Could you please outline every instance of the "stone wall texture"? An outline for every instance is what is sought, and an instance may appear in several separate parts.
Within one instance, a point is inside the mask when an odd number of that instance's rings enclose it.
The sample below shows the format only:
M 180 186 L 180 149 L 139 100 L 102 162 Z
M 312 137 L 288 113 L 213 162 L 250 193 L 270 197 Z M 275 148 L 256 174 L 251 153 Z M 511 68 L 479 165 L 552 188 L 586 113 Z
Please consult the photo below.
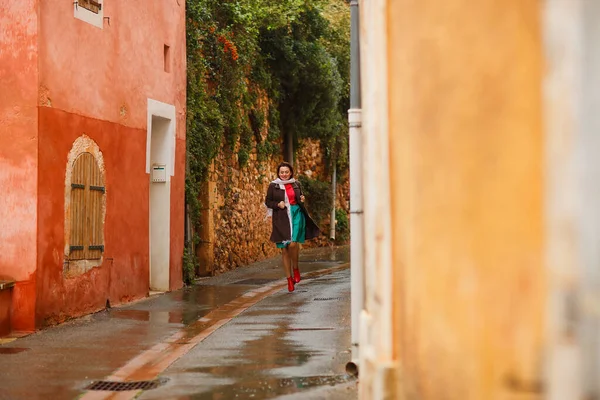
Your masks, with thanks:
M 279 250 L 268 240 L 271 232 L 271 220 L 267 216 L 264 201 L 269 182 L 276 179 L 276 167 L 283 159 L 277 155 L 265 161 L 259 161 L 254 149 L 247 166 L 240 167 L 235 152 L 223 152 L 216 158 L 209 186 L 211 192 L 208 197 L 210 212 L 210 224 L 213 232 L 208 235 L 212 243 L 212 267 L 208 267 L 213 274 L 249 264 L 279 254 Z M 325 167 L 325 161 L 318 141 L 304 140 L 299 147 L 294 165 L 296 177 L 304 175 L 312 179 L 318 179 L 331 182 L 331 177 Z M 347 173 L 341 173 L 338 179 L 336 201 L 336 207 L 348 210 L 349 204 L 349 186 Z M 321 229 L 323 233 L 319 238 L 306 242 L 303 247 L 322 246 L 330 244 L 329 235 L 329 217 L 322 221 Z M 310 212 L 310 198 L 306 199 Z

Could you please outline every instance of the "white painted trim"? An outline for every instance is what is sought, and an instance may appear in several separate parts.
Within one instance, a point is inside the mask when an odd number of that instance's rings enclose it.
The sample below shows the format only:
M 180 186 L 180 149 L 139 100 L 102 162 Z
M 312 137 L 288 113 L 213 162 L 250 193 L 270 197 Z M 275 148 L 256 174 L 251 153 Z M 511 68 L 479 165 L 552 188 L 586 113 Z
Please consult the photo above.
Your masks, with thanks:
M 349 133 L 350 186 L 350 216 L 351 238 L 350 250 L 351 260 L 351 328 L 352 362 L 359 366 L 360 318 L 364 308 L 364 231 L 363 206 L 363 187 L 362 176 L 363 170 L 362 121 L 362 114 L 360 109 L 352 109 L 348 110 Z
M 162 117 L 170 120 L 169 128 L 170 146 L 169 152 L 170 158 L 167 162 L 167 180 L 170 181 L 170 176 L 174 176 L 175 151 L 176 143 L 176 111 L 175 106 L 148 98 L 147 109 L 147 134 L 146 157 L 146 173 L 150 174 L 151 141 L 152 133 L 152 116 Z
M 600 65 L 600 50 L 597 45 L 600 34 L 600 27 L 597 22 L 600 15 L 600 5 L 597 1 L 575 0 L 549 0 L 544 3 L 544 29 L 546 74 L 544 89 L 546 140 L 546 233 L 546 266 L 548 274 L 546 378 L 548 382 L 546 399 L 550 400 L 599 398 L 600 390 L 600 323 L 600 282 L 598 240 L 600 233 L 600 161 L 598 157 L 600 150 L 600 79 L 597 72 Z
M 149 204 L 149 286 L 151 290 L 168 291 L 170 286 L 170 214 L 171 209 L 170 196 L 171 192 L 170 185 L 170 179 L 174 174 L 175 151 L 176 141 L 175 135 L 176 129 L 176 113 L 175 106 L 157 101 L 152 99 L 148 99 L 147 110 L 147 137 L 146 160 L 146 173 L 151 174 L 151 164 L 157 162 L 165 165 L 166 171 L 166 182 L 157 183 L 150 183 Z M 156 142 L 152 143 L 153 137 Z
M 545 379 L 547 383 L 546 396 L 547 400 L 583 399 L 583 379 L 581 345 L 576 335 L 577 327 L 577 295 L 580 278 L 578 270 L 581 262 L 578 254 L 579 240 L 578 218 L 579 196 L 576 147 L 579 139 L 577 133 L 579 129 L 582 56 L 582 8 L 581 0 L 549 0 L 542 6 L 544 50 L 546 71 L 543 88 L 545 139 L 545 207 L 544 211 L 546 244 L 544 257 L 548 280 L 546 327 Z
M 76 4 L 76 0 L 74 0 L 73 3 L 74 13 L 74 17 L 78 19 L 88 23 L 101 29 L 103 29 L 103 23 L 104 1 L 102 0 L 97 0 L 102 6 L 98 13 L 98 14 L 92 12 Z

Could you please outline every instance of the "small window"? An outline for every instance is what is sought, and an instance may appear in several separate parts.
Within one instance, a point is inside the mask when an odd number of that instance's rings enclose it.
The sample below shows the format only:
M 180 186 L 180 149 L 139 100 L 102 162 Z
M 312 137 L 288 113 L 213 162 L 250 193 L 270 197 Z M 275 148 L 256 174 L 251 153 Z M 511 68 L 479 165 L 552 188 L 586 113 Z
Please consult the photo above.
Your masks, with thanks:
M 104 0 L 74 0 L 73 3 L 74 13 L 74 17 L 80 20 L 102 29 L 103 27 Z
M 94 0 L 77 0 L 77 5 L 86 9 L 87 10 L 97 14 L 101 11 L 103 5 L 99 2 Z
M 94 156 L 90 153 L 84 152 L 77 157 L 74 163 L 71 178 L 70 221 L 70 235 L 69 260 L 100 260 L 104 251 L 103 222 L 103 207 L 105 192 L 104 179 Z
M 165 44 L 164 47 L 164 71 L 166 72 L 170 72 L 170 46 L 169 46 Z

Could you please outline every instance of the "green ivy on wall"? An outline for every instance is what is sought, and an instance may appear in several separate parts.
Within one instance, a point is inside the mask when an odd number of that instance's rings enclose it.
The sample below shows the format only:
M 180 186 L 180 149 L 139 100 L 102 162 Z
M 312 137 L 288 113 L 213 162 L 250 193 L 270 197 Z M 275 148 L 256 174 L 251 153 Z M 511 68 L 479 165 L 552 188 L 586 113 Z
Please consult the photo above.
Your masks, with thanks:
M 339 168 L 345 168 L 347 160 L 347 112 L 349 101 L 349 10 L 346 0 L 186 0 L 187 80 L 187 159 L 186 198 L 192 223 L 197 232 L 200 216 L 199 190 L 208 178 L 211 163 L 220 152 L 236 152 L 240 168 L 247 166 L 253 149 L 261 162 L 281 153 L 281 138 L 283 133 L 291 132 L 295 142 L 302 138 L 319 139 L 328 160 L 335 160 Z M 189 253 L 185 261 L 191 263 Z

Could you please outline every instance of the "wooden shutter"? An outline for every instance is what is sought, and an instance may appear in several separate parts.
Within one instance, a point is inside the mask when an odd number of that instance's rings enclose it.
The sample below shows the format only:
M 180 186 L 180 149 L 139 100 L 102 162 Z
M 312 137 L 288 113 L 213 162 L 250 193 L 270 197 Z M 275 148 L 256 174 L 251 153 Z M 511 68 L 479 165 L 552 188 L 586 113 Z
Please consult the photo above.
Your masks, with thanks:
M 76 158 L 73 168 L 71 182 L 71 205 L 70 253 L 69 260 L 93 260 L 100 259 L 104 250 L 103 233 L 103 198 L 105 194 L 105 188 L 102 174 L 93 155 L 89 153 L 83 153 Z
M 77 0 L 77 5 L 82 7 L 96 14 L 98 14 L 101 9 L 102 9 L 102 5 L 100 2 L 93 0 Z

